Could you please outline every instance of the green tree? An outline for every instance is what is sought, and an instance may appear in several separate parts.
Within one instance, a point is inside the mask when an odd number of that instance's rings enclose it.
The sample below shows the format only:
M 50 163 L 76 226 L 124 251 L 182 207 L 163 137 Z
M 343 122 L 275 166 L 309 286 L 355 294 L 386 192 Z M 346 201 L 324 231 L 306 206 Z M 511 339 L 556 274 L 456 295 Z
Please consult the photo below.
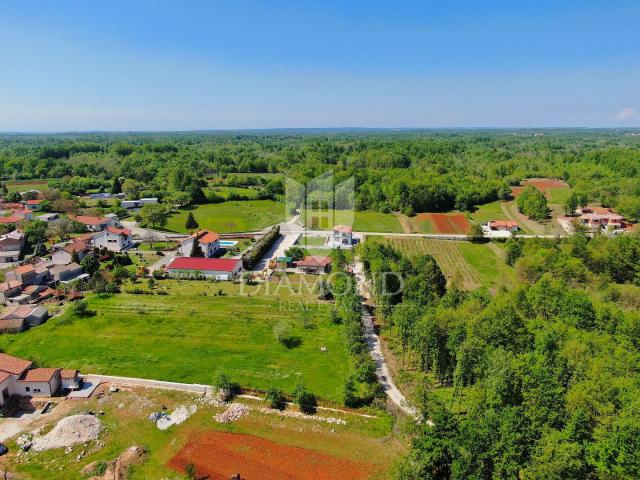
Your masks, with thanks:
M 535 220 L 540 221 L 547 219 L 549 213 L 549 209 L 547 205 L 547 201 L 545 197 L 539 190 L 534 187 L 529 185 L 521 192 L 517 199 L 517 205 L 520 212 Z
M 199 225 L 194 216 L 192 212 L 189 212 L 185 223 L 185 228 L 188 230 L 194 230 L 199 228 Z
M 100 266 L 100 262 L 95 254 L 91 253 L 82 258 L 80 264 L 83 269 L 87 274 L 91 275 L 95 272 L 99 270 Z
M 190 254 L 191 257 L 197 257 L 201 258 L 205 256 L 201 246 L 199 240 L 196 235 L 193 239 L 192 246 Z
M 279 410 L 283 410 L 286 404 L 286 399 L 283 392 L 281 390 L 274 387 L 272 387 L 267 390 L 265 397 L 265 399 L 269 404 L 270 408 Z
M 144 224 L 151 225 L 152 228 L 163 227 L 167 224 L 167 219 L 168 213 L 165 205 L 161 204 L 145 204 L 140 210 L 140 215 Z

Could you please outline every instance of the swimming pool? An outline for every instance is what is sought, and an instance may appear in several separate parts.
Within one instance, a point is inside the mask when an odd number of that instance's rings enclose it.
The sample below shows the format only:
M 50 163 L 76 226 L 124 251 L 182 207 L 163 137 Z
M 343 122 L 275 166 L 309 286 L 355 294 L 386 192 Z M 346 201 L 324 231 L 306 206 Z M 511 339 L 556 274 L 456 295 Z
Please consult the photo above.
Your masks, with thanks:
M 229 247 L 236 246 L 238 243 L 238 241 L 232 241 L 224 240 L 220 240 L 219 243 L 221 247 Z

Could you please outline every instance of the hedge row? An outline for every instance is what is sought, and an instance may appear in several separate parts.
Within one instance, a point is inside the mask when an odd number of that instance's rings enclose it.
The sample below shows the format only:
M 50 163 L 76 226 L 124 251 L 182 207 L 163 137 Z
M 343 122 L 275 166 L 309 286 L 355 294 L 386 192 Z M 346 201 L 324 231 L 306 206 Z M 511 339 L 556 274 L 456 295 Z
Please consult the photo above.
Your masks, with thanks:
M 280 227 L 275 225 L 272 229 L 256 242 L 254 243 L 253 247 L 243 254 L 242 259 L 244 270 L 252 270 L 273 244 L 280 236 Z

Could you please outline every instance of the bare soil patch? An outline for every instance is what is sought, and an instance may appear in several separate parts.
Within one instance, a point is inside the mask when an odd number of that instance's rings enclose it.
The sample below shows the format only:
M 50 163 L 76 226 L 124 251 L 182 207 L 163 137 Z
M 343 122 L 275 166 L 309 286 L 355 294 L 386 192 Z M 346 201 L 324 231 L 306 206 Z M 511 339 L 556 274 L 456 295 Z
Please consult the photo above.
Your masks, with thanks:
M 471 224 L 463 214 L 449 214 L 434 213 L 429 214 L 431 222 L 434 226 L 436 231 L 441 234 L 467 234 L 471 228 Z
M 341 459 L 307 449 L 282 445 L 250 435 L 220 432 L 208 432 L 193 437 L 178 454 L 169 461 L 168 466 L 177 471 L 184 472 L 185 465 L 192 463 L 195 467 L 198 476 L 207 476 L 211 480 L 227 480 L 237 473 L 248 480 L 260 479 L 265 480 L 365 480 L 374 473 L 375 467 L 369 464 Z

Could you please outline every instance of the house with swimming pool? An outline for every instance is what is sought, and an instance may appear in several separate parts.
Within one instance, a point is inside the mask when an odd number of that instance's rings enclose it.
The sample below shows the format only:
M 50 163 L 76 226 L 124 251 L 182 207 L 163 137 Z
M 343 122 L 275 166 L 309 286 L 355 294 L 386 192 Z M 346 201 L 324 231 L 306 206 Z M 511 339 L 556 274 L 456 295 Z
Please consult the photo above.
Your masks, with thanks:
M 220 238 L 217 233 L 206 230 L 201 230 L 196 232 L 181 242 L 178 250 L 178 254 L 184 256 L 191 256 L 193 245 L 196 239 L 205 257 L 209 258 L 217 255 L 222 247 L 220 242 Z

